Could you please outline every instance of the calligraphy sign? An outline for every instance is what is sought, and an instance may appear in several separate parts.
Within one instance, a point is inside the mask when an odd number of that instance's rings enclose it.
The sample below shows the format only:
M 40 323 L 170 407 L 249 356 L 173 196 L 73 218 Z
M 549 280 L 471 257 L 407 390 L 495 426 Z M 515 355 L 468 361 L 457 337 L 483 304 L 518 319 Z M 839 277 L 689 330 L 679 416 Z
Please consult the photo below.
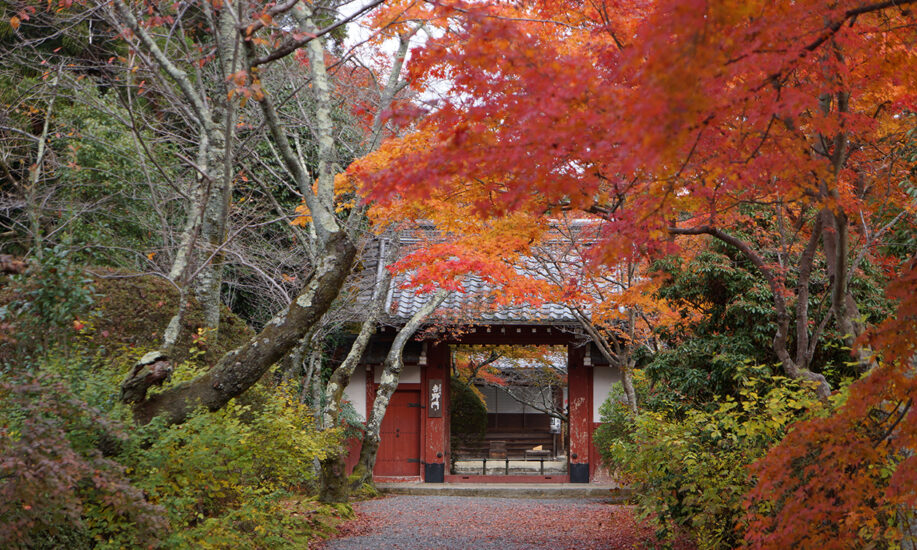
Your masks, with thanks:
M 427 414 L 428 418 L 442 418 L 443 384 L 441 379 L 428 379 L 429 387 L 428 397 L 429 399 Z

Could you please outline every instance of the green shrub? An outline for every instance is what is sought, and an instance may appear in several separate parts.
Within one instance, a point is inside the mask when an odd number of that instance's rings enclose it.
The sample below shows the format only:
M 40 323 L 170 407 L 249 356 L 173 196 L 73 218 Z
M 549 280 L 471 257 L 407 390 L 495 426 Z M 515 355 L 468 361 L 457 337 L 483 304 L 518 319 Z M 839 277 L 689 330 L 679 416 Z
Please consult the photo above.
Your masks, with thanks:
M 620 438 L 632 443 L 633 427 L 636 420 L 636 416 L 627 405 L 625 399 L 625 392 L 621 383 L 614 383 L 606 400 L 601 404 L 599 411 L 601 424 L 594 430 L 593 439 L 595 445 L 599 452 L 603 464 L 615 470 L 613 463 L 612 448 Z M 645 393 L 643 384 L 638 382 L 635 375 L 634 386 L 637 396 L 638 403 L 643 404 Z
M 657 410 L 643 411 L 634 417 L 626 416 L 611 396 L 602 409 L 609 427 L 601 440 L 604 454 L 613 469 L 633 490 L 642 515 L 656 519 L 659 540 L 670 541 L 676 532 L 683 530 L 691 534 L 701 548 L 733 548 L 739 544 L 744 531 L 742 497 L 755 484 L 746 467 L 781 439 L 790 425 L 808 411 L 820 407 L 813 391 L 804 383 L 780 377 L 751 379 L 743 377 L 741 368 L 737 382 L 739 398 L 726 397 L 713 402 L 709 408 L 673 412 L 660 405 Z
M 316 432 L 311 413 L 288 392 L 259 387 L 248 391 L 260 394 L 261 408 L 257 411 L 251 406 L 232 402 L 218 412 L 198 411 L 182 425 L 166 427 L 159 418 L 138 431 L 126 462 L 130 463 L 136 482 L 153 501 L 166 509 L 174 533 L 167 541 L 168 546 L 181 547 L 193 546 L 234 548 L 251 544 L 255 547 L 278 547 L 284 531 L 281 527 L 285 520 L 278 503 L 292 491 L 303 488 L 314 479 L 313 460 L 325 458 L 325 451 L 337 443 L 339 435 L 336 431 Z
M 618 439 L 623 439 L 629 442 L 633 442 L 633 434 L 637 416 L 627 405 L 626 395 L 622 384 L 619 382 L 612 385 L 608 398 L 600 406 L 599 412 L 601 424 L 595 429 L 593 438 L 603 463 L 614 471 L 612 448 Z M 671 419 L 682 418 L 689 409 L 691 404 L 682 398 L 662 380 L 652 384 L 645 370 L 636 368 L 632 374 L 633 383 L 637 401 L 641 410 L 663 412 Z
M 0 341 L 7 348 L 6 353 L 0 353 L 0 365 L 6 362 L 4 356 L 15 358 L 41 353 L 45 354 L 68 344 L 80 322 L 77 318 L 86 312 L 95 299 L 95 292 L 92 279 L 85 275 L 82 268 L 73 264 L 67 246 L 61 244 L 44 250 L 40 261 L 30 261 L 26 273 L 11 277 L 11 283 L 0 298 L 0 324 L 6 324 L 8 333 L 6 342 Z
M 473 389 L 454 376 L 451 381 L 450 392 L 450 426 L 452 445 L 453 450 L 461 446 L 468 446 L 475 445 L 483 441 L 487 426 L 487 410 L 485 404 Z M 453 461 L 457 458 L 454 451 L 452 457 Z
M 162 284 L 152 278 L 96 280 L 95 312 L 88 312 L 89 301 L 81 298 L 55 305 L 59 289 L 87 284 L 80 270 L 58 269 L 53 273 L 35 273 L 2 290 L 0 300 L 15 331 L 0 352 L 0 534 L 4 548 L 275 548 L 304 547 L 351 510 L 321 506 L 300 496 L 315 484 L 313 461 L 339 445 L 340 430 L 317 432 L 312 413 L 287 388 L 258 384 L 218 412 L 198 411 L 183 425 L 166 426 L 160 418 L 143 427 L 134 426 L 129 409 L 117 399 L 119 384 L 130 365 L 160 338 L 154 331 L 171 315 Z M 188 358 L 176 365 L 172 385 L 202 374 L 222 347 L 235 345 L 251 331 L 235 317 L 225 314 L 218 345 L 207 331 L 195 330 L 195 315 L 189 316 L 177 356 Z M 24 345 L 40 353 L 17 354 L 17 346 Z M 22 331 L 42 332 L 42 343 Z M 49 253 L 44 265 L 61 259 Z M 77 314 L 80 327 L 72 326 Z
M 307 548 L 315 539 L 333 534 L 334 522 L 354 517 L 352 508 L 346 504 L 333 506 L 323 505 L 311 500 L 300 502 L 290 499 L 282 499 L 269 495 L 249 498 L 240 506 L 219 517 L 207 518 L 172 535 L 168 542 L 168 546 L 176 549 L 193 548 L 205 550 L 216 549 L 234 550 L 244 548 L 268 549 Z
M 321 457 L 340 440 L 338 431 L 316 432 L 312 413 L 284 388 L 257 386 L 247 392 L 243 405 L 237 399 L 218 412 L 197 411 L 184 425 L 166 426 L 160 418 L 141 428 L 130 423 L 129 410 L 115 399 L 121 369 L 72 352 L 67 357 L 55 355 L 17 367 L 19 374 L 0 386 L 0 531 L 11 548 L 117 548 L 121 547 L 204 548 L 284 548 L 322 532 L 315 522 L 339 511 L 329 509 L 305 514 L 292 512 L 285 503 L 294 494 L 302 493 L 314 480 L 313 460 Z M 197 369 L 186 363 L 176 370 L 181 378 Z

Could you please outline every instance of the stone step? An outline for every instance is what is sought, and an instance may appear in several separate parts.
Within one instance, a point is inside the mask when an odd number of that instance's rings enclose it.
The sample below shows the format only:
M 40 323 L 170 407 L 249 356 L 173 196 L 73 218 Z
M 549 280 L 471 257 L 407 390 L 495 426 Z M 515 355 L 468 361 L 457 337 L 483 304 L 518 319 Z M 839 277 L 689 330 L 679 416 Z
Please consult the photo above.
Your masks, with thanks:
M 514 498 L 600 498 L 612 503 L 620 504 L 628 502 L 631 494 L 630 490 L 614 484 L 602 483 L 585 483 L 581 484 L 567 483 L 440 483 L 401 482 L 397 483 L 376 483 L 376 487 L 383 493 L 390 494 L 423 496 L 456 496 Z

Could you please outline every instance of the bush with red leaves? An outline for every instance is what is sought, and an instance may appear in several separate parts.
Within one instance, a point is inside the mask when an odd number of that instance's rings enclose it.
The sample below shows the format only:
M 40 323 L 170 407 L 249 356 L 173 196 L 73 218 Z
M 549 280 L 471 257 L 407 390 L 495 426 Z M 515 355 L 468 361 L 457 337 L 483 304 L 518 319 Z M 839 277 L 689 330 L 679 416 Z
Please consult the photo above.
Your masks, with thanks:
M 115 540 L 139 548 L 154 547 L 166 526 L 162 509 L 147 502 L 140 490 L 131 485 L 122 466 L 104 455 L 114 451 L 125 437 L 113 422 L 72 394 L 66 385 L 47 375 L 24 374 L 0 384 L 0 528 L 7 548 L 68 547 L 91 545 L 93 540 Z

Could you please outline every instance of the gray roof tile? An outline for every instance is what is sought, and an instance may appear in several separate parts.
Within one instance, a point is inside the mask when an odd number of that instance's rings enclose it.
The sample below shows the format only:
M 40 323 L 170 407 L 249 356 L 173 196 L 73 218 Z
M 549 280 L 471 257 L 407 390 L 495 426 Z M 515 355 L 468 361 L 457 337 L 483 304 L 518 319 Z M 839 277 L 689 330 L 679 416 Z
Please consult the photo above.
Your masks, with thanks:
M 577 320 L 573 313 L 565 305 L 555 303 L 503 305 L 498 307 L 492 305 L 497 288 L 475 275 L 469 275 L 462 282 L 465 292 L 453 292 L 447 298 L 436 316 L 447 322 L 468 324 L 483 323 L 518 324 L 575 324 Z M 393 322 L 409 319 L 431 296 L 415 288 L 407 287 L 408 274 L 399 274 L 394 279 L 386 303 L 386 310 Z M 363 262 L 366 270 L 379 271 L 379 255 L 383 240 L 380 238 L 366 246 Z M 555 269 L 529 261 L 527 267 L 517 268 L 522 275 L 549 280 L 557 278 L 558 273 L 548 273 L 545 269 Z M 373 288 L 364 288 L 359 297 L 359 303 L 368 304 L 372 299 Z M 411 249 L 411 232 L 406 232 L 401 235 L 403 253 Z M 431 230 L 424 228 L 425 237 L 430 238 Z M 372 279 L 379 285 L 379 273 Z

